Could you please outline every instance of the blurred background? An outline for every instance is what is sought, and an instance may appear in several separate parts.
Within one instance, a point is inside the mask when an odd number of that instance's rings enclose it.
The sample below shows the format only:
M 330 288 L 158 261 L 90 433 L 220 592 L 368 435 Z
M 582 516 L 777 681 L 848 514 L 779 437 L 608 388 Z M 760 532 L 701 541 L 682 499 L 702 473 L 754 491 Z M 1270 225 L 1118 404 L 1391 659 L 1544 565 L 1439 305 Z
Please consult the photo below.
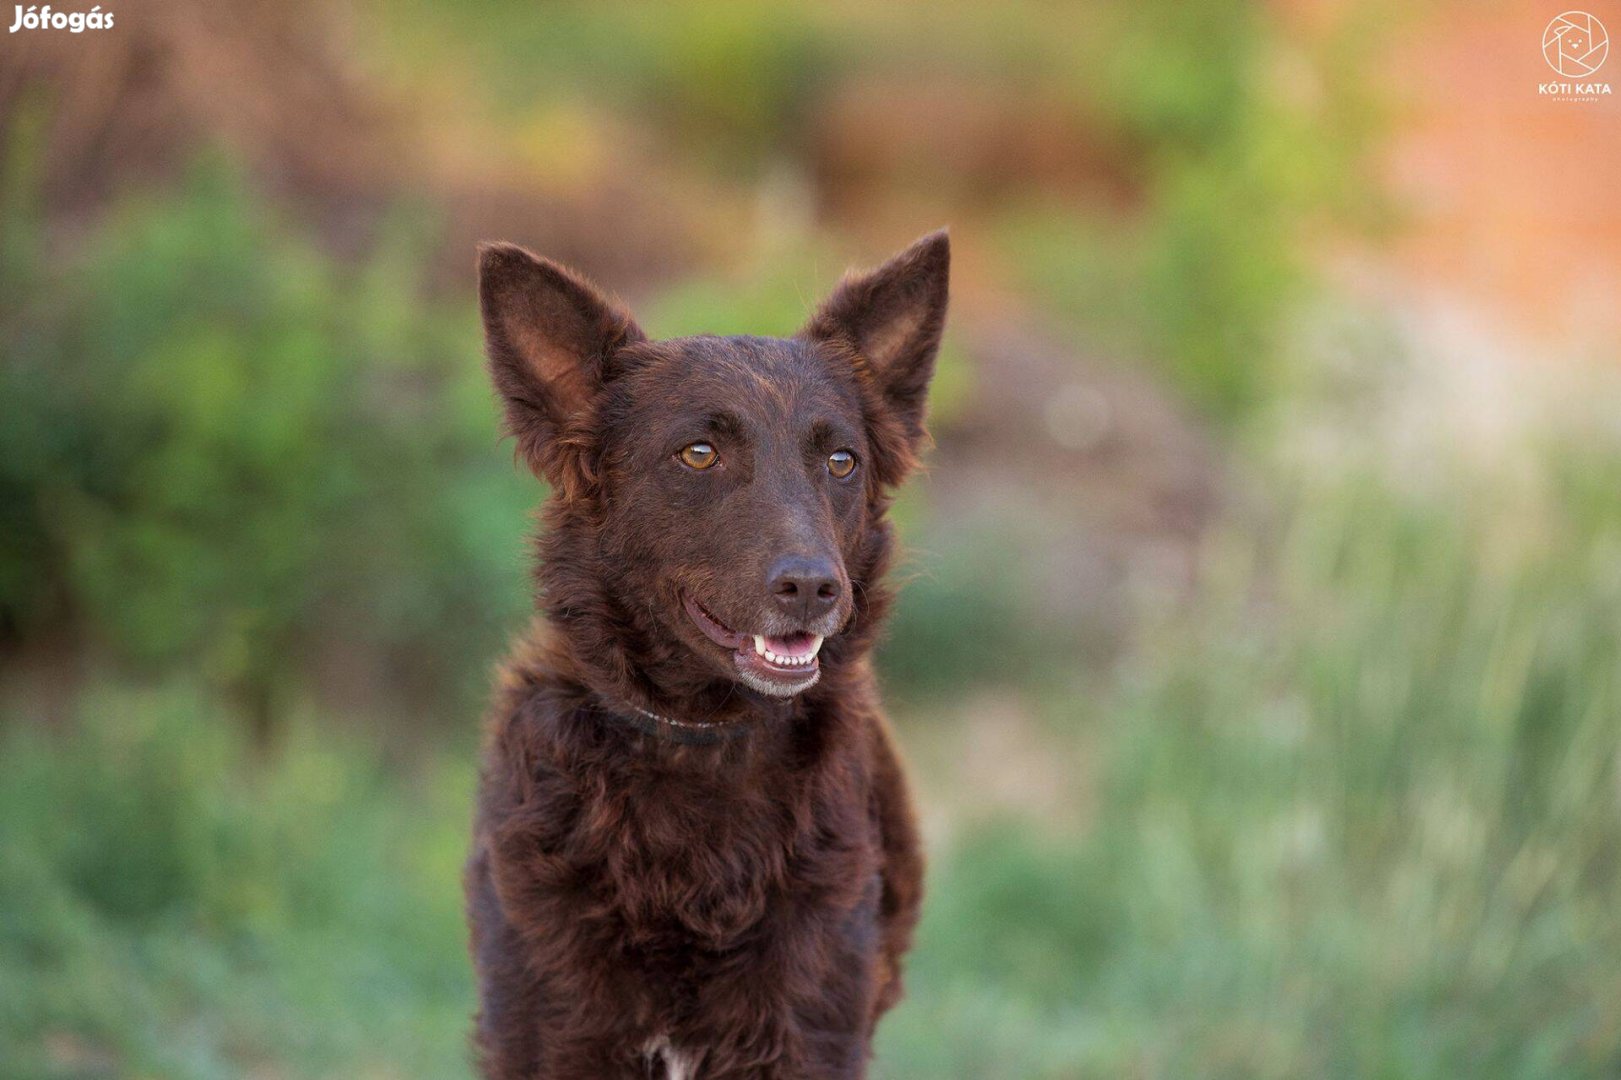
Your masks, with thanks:
M 461 1077 L 472 998 L 459 903 L 478 721 L 492 664 L 530 609 L 526 539 L 542 492 L 498 439 L 474 309 L 473 243 L 508 238 L 581 268 L 628 299 L 651 334 L 792 332 L 839 276 L 947 223 L 955 246 L 952 321 L 934 396 L 932 465 L 899 504 L 908 583 L 880 668 L 919 790 L 933 863 L 907 1000 L 880 1029 L 878 1078 L 1615 1077 L 1621 1070 L 1621 105 L 1544 95 L 1543 31 L 1561 5 L 1483 0 L 1099 0 L 1089 4 L 762 3 L 104 0 L 117 25 L 100 32 L 19 32 L 0 40 L 0 1075 L 10 1078 Z M 1588 0 L 1591 12 L 1621 31 L 1617 0 Z

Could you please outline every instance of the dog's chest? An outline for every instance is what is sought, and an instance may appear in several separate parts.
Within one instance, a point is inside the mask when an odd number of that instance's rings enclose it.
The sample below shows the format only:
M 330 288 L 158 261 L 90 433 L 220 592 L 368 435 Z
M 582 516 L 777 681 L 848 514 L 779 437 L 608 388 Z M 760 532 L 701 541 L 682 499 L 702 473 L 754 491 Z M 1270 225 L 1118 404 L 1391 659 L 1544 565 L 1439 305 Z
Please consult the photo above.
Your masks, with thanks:
M 642 1056 L 652 1077 L 666 1080 L 692 1080 L 696 1075 L 696 1055 L 675 1049 L 666 1036 L 650 1041 L 644 1046 Z
M 877 839 L 872 822 L 858 801 L 847 798 L 821 805 L 786 777 L 777 783 L 742 786 L 686 777 L 654 777 L 601 786 L 572 816 L 578 830 L 570 846 L 587 858 L 577 865 L 588 887 L 572 894 L 591 896 L 595 916 L 621 959 L 661 1006 L 679 1008 L 694 983 L 708 982 L 715 968 L 735 970 L 744 956 L 766 957 L 821 933 L 851 934 L 848 916 L 860 906 L 877 867 Z
M 765 790 L 727 790 L 717 783 L 628 783 L 608 793 L 581 818 L 595 834 L 584 845 L 604 854 L 596 868 L 599 894 L 614 897 L 614 909 L 631 940 L 652 938 L 664 942 L 690 937 L 695 945 L 721 949 L 762 921 L 771 909 L 801 892 L 803 875 L 822 843 L 815 830 L 807 830 L 788 790 L 774 798 Z

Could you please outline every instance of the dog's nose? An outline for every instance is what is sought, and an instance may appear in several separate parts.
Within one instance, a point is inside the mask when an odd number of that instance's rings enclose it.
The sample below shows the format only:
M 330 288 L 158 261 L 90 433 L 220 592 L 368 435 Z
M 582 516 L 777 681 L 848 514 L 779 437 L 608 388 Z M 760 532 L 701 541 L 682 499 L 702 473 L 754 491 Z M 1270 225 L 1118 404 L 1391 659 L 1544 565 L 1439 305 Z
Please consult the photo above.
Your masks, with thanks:
M 783 611 L 804 621 L 823 615 L 833 607 L 839 599 L 841 588 L 836 566 L 830 559 L 793 555 L 779 559 L 771 569 L 768 586 L 772 599 Z

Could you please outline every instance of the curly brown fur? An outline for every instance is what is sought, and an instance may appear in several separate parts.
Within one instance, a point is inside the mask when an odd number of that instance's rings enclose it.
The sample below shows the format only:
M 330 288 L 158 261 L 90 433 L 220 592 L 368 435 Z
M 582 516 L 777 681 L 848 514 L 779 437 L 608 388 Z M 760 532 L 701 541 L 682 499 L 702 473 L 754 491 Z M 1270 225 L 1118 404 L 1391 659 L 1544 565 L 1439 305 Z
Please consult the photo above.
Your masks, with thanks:
M 937 232 L 871 273 L 847 278 L 799 335 L 788 339 L 702 337 L 650 342 L 629 315 L 574 273 L 506 244 L 481 252 L 481 301 L 492 372 L 522 458 L 552 486 L 538 543 L 541 617 L 505 665 L 489 719 L 467 891 L 480 1005 L 474 1042 L 483 1074 L 492 1080 L 671 1076 L 718 1078 L 862 1077 L 876 1020 L 901 996 L 901 965 L 920 907 L 922 862 L 910 800 L 867 659 L 891 598 L 882 581 L 894 540 L 885 514 L 923 439 L 924 397 L 945 317 L 949 247 Z M 856 463 L 842 478 L 843 451 Z

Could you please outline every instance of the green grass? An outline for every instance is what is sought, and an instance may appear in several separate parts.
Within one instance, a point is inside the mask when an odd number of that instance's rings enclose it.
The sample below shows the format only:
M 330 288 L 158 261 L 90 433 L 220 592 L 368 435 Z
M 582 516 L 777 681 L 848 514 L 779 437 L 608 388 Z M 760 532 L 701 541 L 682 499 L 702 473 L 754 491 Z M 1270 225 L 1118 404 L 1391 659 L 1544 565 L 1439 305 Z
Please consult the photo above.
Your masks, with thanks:
M 1550 468 L 1536 497 L 1465 485 L 1415 503 L 1369 484 L 1301 494 L 1282 542 L 1259 554 L 1252 540 L 1233 543 L 1195 611 L 1166 628 L 1121 675 L 1109 701 L 1076 717 L 1099 717 L 1105 754 L 1098 811 L 1081 843 L 1066 845 L 1021 821 L 945 855 L 921 936 L 910 1003 L 883 1034 L 887 1077 L 1603 1077 L 1621 1068 L 1621 922 L 1616 916 L 1621 844 L 1621 572 L 1621 511 L 1612 466 Z
M 83 728 L 69 745 L 20 732 L 8 739 L 0 775 L 0 1060 L 6 1077 L 146 1076 L 184 1078 L 266 1076 L 455 1076 L 462 1072 L 471 982 L 465 963 L 457 876 L 468 830 L 471 754 L 400 776 L 383 769 L 377 748 L 357 737 L 300 726 L 273 761 L 252 755 L 217 712 L 185 691 L 98 694 L 85 708 Z
M 1050 736 L 1101 746 L 1093 813 L 1078 837 L 1020 818 L 956 838 L 936 859 L 906 1002 L 880 1031 L 879 1077 L 1463 1077 L 1612 1077 L 1621 1066 L 1621 824 L 1616 756 L 1621 739 L 1621 525 L 1613 464 L 1552 457 L 1535 490 L 1510 493 L 1464 483 L 1417 500 L 1370 481 L 1294 486 L 1280 540 L 1234 529 L 1194 606 L 1153 631 L 1127 664 Z M 370 739 L 299 725 L 274 759 L 254 758 L 205 700 L 175 691 L 108 692 L 89 700 L 71 738 L 12 732 L 0 757 L 0 1053 L 10 1076 L 451 1076 L 464 1074 L 464 1019 L 470 1005 L 457 886 L 470 791 L 469 753 L 391 771 Z

